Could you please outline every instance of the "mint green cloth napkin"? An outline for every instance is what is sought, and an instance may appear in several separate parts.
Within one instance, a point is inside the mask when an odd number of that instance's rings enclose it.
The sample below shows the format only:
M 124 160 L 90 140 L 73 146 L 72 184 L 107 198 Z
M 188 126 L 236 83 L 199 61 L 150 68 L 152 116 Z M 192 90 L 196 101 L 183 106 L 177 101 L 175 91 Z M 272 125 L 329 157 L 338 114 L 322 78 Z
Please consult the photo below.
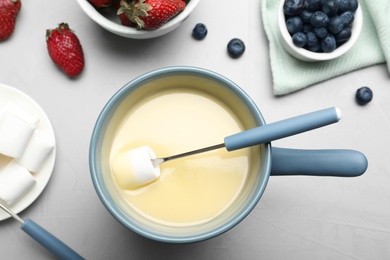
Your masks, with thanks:
M 298 60 L 289 55 L 282 47 L 282 40 L 278 30 L 278 8 L 281 0 L 262 0 L 262 18 L 265 31 L 269 41 L 270 61 L 273 80 L 273 90 L 275 95 L 285 95 L 312 85 L 319 82 L 353 71 L 362 68 L 385 62 L 390 60 L 390 0 L 359 0 L 363 13 L 363 26 L 361 34 L 356 44 L 349 52 L 338 58 L 330 61 L 314 62 L 306 62 Z M 389 72 L 390 70 L 390 61 L 387 64 Z

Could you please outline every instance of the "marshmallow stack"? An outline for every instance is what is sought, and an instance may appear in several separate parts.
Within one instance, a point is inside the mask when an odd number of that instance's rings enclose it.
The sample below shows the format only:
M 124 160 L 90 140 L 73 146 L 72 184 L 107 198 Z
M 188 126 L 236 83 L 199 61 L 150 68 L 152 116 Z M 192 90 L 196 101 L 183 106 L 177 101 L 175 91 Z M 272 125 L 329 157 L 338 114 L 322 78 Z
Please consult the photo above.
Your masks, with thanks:
M 9 158 L 7 165 L 0 170 L 0 197 L 10 205 L 14 204 L 33 187 L 36 182 L 34 175 L 42 168 L 50 154 L 54 148 L 54 142 L 47 140 L 39 128 L 39 119 L 13 102 L 8 102 L 0 112 L 0 157 Z
M 34 126 L 25 121 L 19 117 L 4 111 L 0 119 L 0 153 L 9 157 L 13 158 L 17 158 L 21 157 L 34 131 Z
M 123 189 L 135 189 L 139 187 L 143 186 L 157 179 L 160 175 L 160 170 L 159 166 L 153 166 L 151 159 L 155 159 L 156 157 L 152 149 L 148 146 L 145 146 L 130 150 L 123 151 L 117 154 L 113 159 L 111 165 L 112 171 L 119 185 Z
M 7 202 L 8 205 L 13 205 L 29 191 L 33 187 L 36 182 L 35 178 L 33 177 L 27 169 L 18 164 L 13 158 L 0 173 L 0 196 L 3 200 Z

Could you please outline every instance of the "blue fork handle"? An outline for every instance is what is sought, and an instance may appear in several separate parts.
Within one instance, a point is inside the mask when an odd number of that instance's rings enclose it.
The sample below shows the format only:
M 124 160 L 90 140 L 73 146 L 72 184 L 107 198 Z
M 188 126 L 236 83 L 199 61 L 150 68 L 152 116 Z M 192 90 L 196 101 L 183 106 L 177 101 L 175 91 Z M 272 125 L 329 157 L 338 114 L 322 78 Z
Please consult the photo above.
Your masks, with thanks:
M 353 150 L 311 150 L 293 149 L 272 147 L 272 160 L 271 175 L 300 175 L 323 176 L 350 177 L 354 177 L 362 175 L 366 170 L 368 166 L 368 161 L 365 155 L 360 152 Z
M 77 253 L 72 249 L 60 240 L 54 236 L 42 227 L 30 219 L 26 219 L 22 225 L 21 229 L 38 242 L 50 251 L 60 259 L 72 259 L 70 260 L 77 259 L 85 259 Z
M 248 147 L 259 144 L 265 143 L 311 130 L 337 122 L 341 119 L 341 113 L 339 109 L 333 107 L 294 117 L 273 123 L 264 125 L 229 136 L 224 138 L 224 143 L 227 150 L 230 151 Z

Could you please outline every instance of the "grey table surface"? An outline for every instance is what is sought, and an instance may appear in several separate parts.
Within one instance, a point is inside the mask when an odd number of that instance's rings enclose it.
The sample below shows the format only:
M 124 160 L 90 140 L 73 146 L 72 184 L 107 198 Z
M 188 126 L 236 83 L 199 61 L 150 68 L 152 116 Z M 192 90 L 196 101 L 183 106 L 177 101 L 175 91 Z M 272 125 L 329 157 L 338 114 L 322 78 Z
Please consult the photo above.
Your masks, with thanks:
M 114 35 L 101 28 L 86 16 L 75 1 L 64 0 L 50 1 L 39 0 L 31 1 L 25 0 L 12 38 L 0 44 L 0 82 L 21 90 L 38 102 L 50 118 L 56 136 L 57 156 L 52 176 L 46 188 L 34 203 L 19 214 L 24 218 L 31 218 L 59 237 L 87 259 L 313 259 L 390 259 L 390 170 L 389 156 L 390 138 L 390 80 L 385 63 L 356 71 L 328 80 L 287 96 L 277 97 L 273 96 L 267 37 L 263 30 L 260 12 L 261 1 L 202 1 L 181 27 L 165 36 L 148 40 L 131 40 Z M 340 107 L 344 117 L 338 124 L 274 142 L 274 146 L 296 148 L 320 149 L 325 148 L 355 149 L 364 153 L 369 161 L 369 168 L 363 176 L 355 178 L 311 177 L 271 177 L 263 197 L 251 214 L 232 230 L 211 240 L 187 245 L 164 244 L 146 239 L 125 228 L 108 213 L 97 196 L 90 178 L 88 159 L 90 138 L 96 119 L 108 99 L 126 83 L 141 74 L 158 68 L 177 65 L 196 66 L 215 71 L 233 80 L 250 95 L 259 107 L 268 123 L 292 116 L 332 106 Z M 76 79 L 69 79 L 51 62 L 46 49 L 45 31 L 61 22 L 67 22 L 79 37 L 84 49 L 86 63 L 84 72 Z M 0 259 L 51 259 L 54 257 L 19 229 L 19 223 L 11 219 L 0 221 Z M 248 48 L 240 59 L 231 59 L 226 52 L 227 41 L 235 37 L 243 39 Z M 370 86 L 374 92 L 374 100 L 364 108 L 354 102 L 355 90 L 362 86 Z M 192 29 L 197 22 L 204 22 L 210 30 L 205 40 L 196 42 L 191 36 Z

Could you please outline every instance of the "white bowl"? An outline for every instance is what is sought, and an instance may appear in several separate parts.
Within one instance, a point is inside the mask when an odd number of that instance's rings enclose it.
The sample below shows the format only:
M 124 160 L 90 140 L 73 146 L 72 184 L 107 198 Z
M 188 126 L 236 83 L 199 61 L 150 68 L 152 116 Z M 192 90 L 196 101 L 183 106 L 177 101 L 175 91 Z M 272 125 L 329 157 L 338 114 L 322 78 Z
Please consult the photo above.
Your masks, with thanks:
M 159 28 L 155 30 L 137 30 L 137 29 L 121 25 L 118 17 L 115 12 L 111 12 L 103 10 L 99 11 L 95 8 L 86 0 L 77 0 L 78 3 L 83 11 L 94 21 L 102 27 L 107 30 L 113 33 L 124 37 L 136 39 L 145 39 L 158 37 L 168 33 L 180 26 L 183 21 L 187 18 L 198 4 L 201 0 L 190 0 L 186 6 L 184 10 L 175 17 Z
M 331 60 L 337 58 L 341 56 L 347 52 L 353 47 L 357 40 L 361 32 L 362 27 L 363 23 L 363 16 L 361 8 L 359 3 L 358 8 L 355 13 L 354 21 L 352 27 L 352 34 L 350 39 L 346 42 L 337 48 L 333 52 L 327 53 L 318 53 L 310 51 L 300 47 L 295 46 L 292 40 L 292 38 L 287 29 L 285 21 L 285 17 L 283 9 L 284 0 L 281 0 L 278 13 L 278 25 L 282 38 L 282 43 L 284 48 L 289 54 L 298 59 L 305 61 L 311 62 Z

